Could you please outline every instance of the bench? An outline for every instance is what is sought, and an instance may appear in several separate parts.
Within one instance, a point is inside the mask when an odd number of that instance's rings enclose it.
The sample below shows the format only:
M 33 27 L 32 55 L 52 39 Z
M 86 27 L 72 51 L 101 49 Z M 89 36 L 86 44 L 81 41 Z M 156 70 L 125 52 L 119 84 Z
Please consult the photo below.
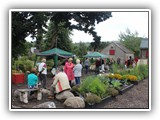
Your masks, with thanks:
M 37 94 L 36 95 L 37 100 L 41 100 L 42 98 L 42 94 L 40 90 L 38 89 L 18 89 L 19 93 L 20 101 L 26 103 L 28 103 L 28 97 L 30 92 L 36 92 L 33 94 Z

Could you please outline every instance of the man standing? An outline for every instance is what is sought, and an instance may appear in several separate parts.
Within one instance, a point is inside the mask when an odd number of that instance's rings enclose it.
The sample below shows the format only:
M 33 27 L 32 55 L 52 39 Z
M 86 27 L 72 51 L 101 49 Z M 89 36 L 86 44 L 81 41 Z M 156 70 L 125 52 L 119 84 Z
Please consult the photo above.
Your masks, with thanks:
M 47 70 L 46 59 L 43 58 L 40 64 L 39 65 L 38 69 L 39 73 L 39 77 L 41 84 L 44 89 L 46 89 L 46 84 L 47 74 Z
M 90 64 L 88 59 L 87 57 L 84 63 L 86 72 L 85 70 L 86 75 L 88 73 L 89 65 Z

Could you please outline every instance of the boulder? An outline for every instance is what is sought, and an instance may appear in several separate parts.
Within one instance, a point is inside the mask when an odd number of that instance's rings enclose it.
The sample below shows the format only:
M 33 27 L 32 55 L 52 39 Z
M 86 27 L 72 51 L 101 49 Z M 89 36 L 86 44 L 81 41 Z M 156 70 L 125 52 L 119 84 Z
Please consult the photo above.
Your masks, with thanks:
M 80 97 L 68 97 L 70 98 L 66 99 L 64 103 L 63 103 L 66 109 L 67 108 L 85 108 L 85 104 L 84 100 Z
M 65 100 L 70 97 L 74 97 L 73 93 L 72 93 L 69 91 L 64 91 L 62 92 L 55 95 L 57 96 L 55 96 L 57 100 Z
M 42 88 L 40 88 L 40 91 L 42 94 L 51 95 L 51 94 L 50 90 Z
M 15 90 L 13 96 L 18 97 L 20 96 L 20 92 L 17 90 Z
M 46 102 L 41 104 L 40 104 L 33 107 L 34 108 L 56 108 L 56 106 L 54 102 Z

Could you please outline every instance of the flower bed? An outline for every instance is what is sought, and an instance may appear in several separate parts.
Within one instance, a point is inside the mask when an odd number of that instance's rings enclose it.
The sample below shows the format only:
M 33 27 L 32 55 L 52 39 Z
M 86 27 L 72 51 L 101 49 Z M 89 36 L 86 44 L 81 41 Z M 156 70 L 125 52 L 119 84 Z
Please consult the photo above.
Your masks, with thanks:
M 73 87 L 73 91 L 75 91 L 78 93 L 77 95 L 83 98 L 86 104 L 86 108 L 99 108 L 103 107 L 104 103 L 108 102 L 115 98 L 117 95 L 121 95 L 125 93 L 127 91 L 131 89 L 134 85 L 138 85 L 138 82 L 145 78 L 147 75 L 147 66 L 140 66 L 135 69 L 128 71 L 123 71 L 123 73 L 119 74 L 121 73 L 112 74 L 114 73 L 106 74 L 101 74 L 97 76 L 90 76 L 86 78 L 83 80 L 81 85 L 74 88 Z M 142 73 L 144 74 L 139 74 L 137 73 L 141 70 L 143 69 L 146 71 Z M 140 79 L 138 81 L 138 78 L 142 78 Z

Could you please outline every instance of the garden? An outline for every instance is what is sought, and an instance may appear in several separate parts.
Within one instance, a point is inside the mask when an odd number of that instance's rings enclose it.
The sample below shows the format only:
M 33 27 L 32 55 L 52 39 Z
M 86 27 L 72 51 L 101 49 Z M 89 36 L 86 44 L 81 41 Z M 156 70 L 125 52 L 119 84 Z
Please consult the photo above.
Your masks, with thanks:
M 101 74 L 100 74 L 96 76 L 89 76 L 84 79 L 83 80 L 81 85 L 79 86 L 74 86 L 72 89 L 72 91 L 76 94 L 80 96 L 85 100 L 86 104 L 87 105 L 91 107 L 92 108 L 98 106 L 96 105 L 104 101 L 110 100 L 120 94 L 122 94 L 124 93 L 135 85 L 136 85 L 143 80 L 148 77 L 148 66 L 146 65 L 140 65 L 135 68 L 124 70 L 119 71 L 115 69 L 114 70 L 115 73 Z
M 106 73 L 101 73 L 97 75 L 96 76 L 94 72 L 91 72 L 87 75 L 83 74 L 82 80 L 80 85 L 74 85 L 71 90 L 74 96 L 77 96 L 83 99 L 85 103 L 85 107 L 83 107 L 87 109 L 96 108 L 103 108 L 105 104 L 110 104 L 107 102 L 113 101 L 118 96 L 120 96 L 124 94 L 135 86 L 138 86 L 139 83 L 148 77 L 148 66 L 146 65 L 140 65 L 134 68 L 123 69 L 123 70 L 118 68 L 120 67 L 116 64 L 114 64 L 113 67 L 113 73 L 110 72 Z M 47 95 L 43 95 L 43 99 L 40 101 L 35 100 L 34 98 L 30 98 L 30 102 L 27 104 L 21 103 L 18 98 L 16 98 L 13 94 L 12 99 L 12 105 L 17 106 L 24 108 L 31 108 L 36 105 L 39 104 L 50 101 L 54 102 L 57 108 L 65 108 L 65 107 L 62 101 L 56 100 L 56 98 L 52 99 L 49 99 Z M 21 84 L 13 84 L 12 87 L 12 91 L 14 95 L 14 91 L 18 88 L 23 88 L 27 87 L 26 81 L 25 83 Z M 53 81 L 52 80 L 52 76 L 50 73 L 48 76 L 48 81 L 47 88 L 49 88 Z

